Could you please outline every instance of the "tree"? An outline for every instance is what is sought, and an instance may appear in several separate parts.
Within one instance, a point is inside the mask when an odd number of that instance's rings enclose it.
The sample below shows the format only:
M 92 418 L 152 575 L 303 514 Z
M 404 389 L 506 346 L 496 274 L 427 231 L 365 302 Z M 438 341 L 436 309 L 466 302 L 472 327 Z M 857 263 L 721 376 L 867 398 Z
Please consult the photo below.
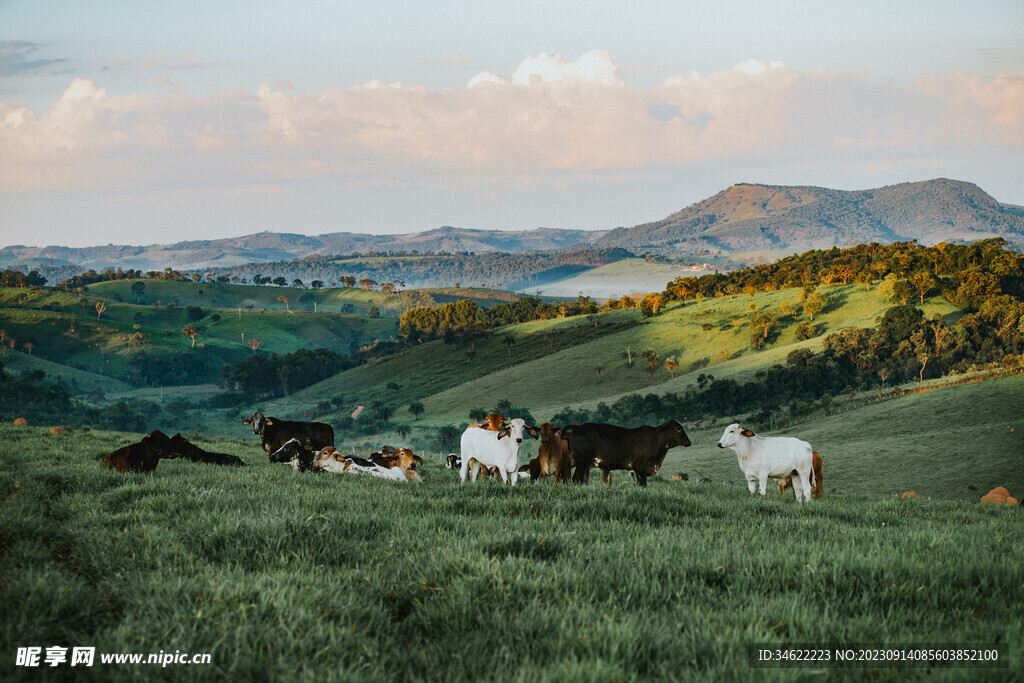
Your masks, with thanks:
M 653 349 L 647 349 L 642 354 L 642 356 L 649 366 L 649 371 L 653 373 L 657 366 L 660 365 L 661 361 L 659 354 Z
M 755 315 L 751 321 L 752 326 L 761 336 L 763 340 L 767 340 L 771 332 L 779 324 L 776 318 L 771 312 L 763 311 Z
M 95 304 L 95 309 L 97 312 L 98 321 L 102 315 L 107 309 L 105 302 L 100 301 Z
M 372 403 L 369 409 L 372 416 L 380 422 L 385 423 L 389 421 L 393 413 L 392 408 L 383 402 L 378 400 Z
M 287 285 L 287 281 L 283 276 L 278 276 L 273 279 L 273 284 L 280 287 L 283 287 Z
M 674 373 L 679 369 L 679 364 L 677 360 L 673 357 L 666 360 L 665 365 L 666 369 L 670 372 L 671 377 L 674 379 Z
M 290 300 L 286 295 L 282 295 L 275 299 L 284 303 L 286 307 L 286 311 L 291 314 L 290 307 Z
M 320 290 L 324 285 L 323 281 L 317 279 L 310 282 L 310 286 L 315 290 Z
M 822 295 L 816 291 L 812 291 L 804 297 L 802 304 L 804 314 L 808 315 L 811 321 L 814 321 L 814 316 L 822 311 L 827 304 L 827 299 Z
M 920 271 L 911 277 L 910 282 L 919 296 L 921 305 L 923 305 L 925 297 L 933 288 L 936 283 L 935 278 L 928 271 Z
M 420 415 L 421 415 L 425 412 L 425 408 L 422 403 L 418 402 L 409 403 L 408 410 L 414 417 L 414 419 L 418 420 Z
M 131 286 L 131 291 L 136 297 L 137 303 L 141 303 L 141 299 L 144 293 L 145 289 L 145 283 L 140 280 L 136 280 Z
M 244 343 L 251 349 L 254 354 L 263 344 L 263 342 L 257 338 L 252 337 Z
M 605 370 L 605 367 L 602 365 L 597 365 L 593 367 L 594 372 L 595 371 L 599 378 L 600 378 Z
M 480 423 L 484 421 L 489 413 L 484 409 L 480 408 L 476 408 L 469 411 L 469 418 L 475 423 Z
M 710 340 L 711 332 L 715 327 L 710 323 L 703 323 L 700 328 L 707 333 L 707 340 Z
M 27 355 L 31 355 L 34 348 L 34 344 L 31 342 L 26 342 L 24 343 L 23 344 L 23 349 L 29 354 Z
M 513 345 L 515 345 L 516 341 L 514 336 L 510 334 L 503 336 L 502 342 L 506 347 L 508 352 L 508 356 L 511 357 L 511 349 Z
M 294 278 L 291 284 L 293 288 L 294 287 L 297 288 L 301 288 L 304 286 L 302 280 L 298 278 Z
M 192 348 L 194 348 L 196 338 L 201 335 L 201 331 L 193 325 L 187 325 L 182 331 L 184 335 L 192 339 Z

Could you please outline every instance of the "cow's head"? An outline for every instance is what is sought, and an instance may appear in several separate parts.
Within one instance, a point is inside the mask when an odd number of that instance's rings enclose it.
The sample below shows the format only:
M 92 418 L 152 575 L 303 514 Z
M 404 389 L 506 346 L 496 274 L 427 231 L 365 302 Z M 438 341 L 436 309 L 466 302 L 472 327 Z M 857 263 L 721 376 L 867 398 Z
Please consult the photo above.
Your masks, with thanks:
M 727 427 L 717 445 L 720 448 L 734 448 L 740 445 L 744 439 L 755 436 L 754 432 L 748 429 L 742 428 L 737 422 Z
M 460 464 L 460 460 L 458 456 L 454 453 L 450 453 L 446 459 L 446 468 L 451 469 L 457 468 Z
M 497 437 L 499 440 L 504 437 L 508 437 L 513 440 L 517 444 L 521 444 L 523 439 L 524 432 L 528 429 L 523 419 L 519 418 L 515 418 L 502 424 Z
M 414 454 L 412 450 L 407 448 L 397 449 L 395 453 L 397 461 L 396 466 L 400 468 L 410 482 L 420 482 L 421 478 L 416 471 L 416 467 L 417 463 L 422 464 L 424 460 L 419 456 Z
M 548 444 L 559 435 L 559 431 L 555 429 L 554 425 L 550 423 L 542 423 L 540 427 L 540 441 L 544 444 Z
M 175 459 L 179 454 L 172 448 L 172 439 L 161 431 L 157 430 L 147 434 L 142 441 L 148 451 L 166 459 Z
M 270 420 L 266 418 L 262 412 L 256 411 L 252 417 L 244 420 L 242 424 L 245 425 L 252 424 L 253 428 L 253 432 L 255 435 L 262 436 L 264 429 L 266 425 L 273 424 Z
M 269 462 L 280 463 L 288 463 L 294 461 L 301 465 L 304 459 L 312 463 L 312 453 L 303 447 L 298 439 L 292 438 L 275 451 L 268 456 Z
M 687 447 L 692 445 L 682 426 L 677 420 L 671 420 L 660 427 L 665 446 L 672 448 L 680 446 Z

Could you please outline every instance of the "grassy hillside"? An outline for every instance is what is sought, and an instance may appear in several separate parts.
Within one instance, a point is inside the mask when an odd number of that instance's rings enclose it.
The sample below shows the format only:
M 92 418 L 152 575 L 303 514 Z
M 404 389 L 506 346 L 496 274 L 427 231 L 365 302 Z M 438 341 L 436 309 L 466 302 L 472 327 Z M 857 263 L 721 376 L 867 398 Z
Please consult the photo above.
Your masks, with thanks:
M 116 302 L 117 289 L 93 286 L 101 291 L 109 290 L 110 298 L 104 300 L 90 287 L 90 296 L 80 297 L 45 289 L 34 293 L 18 289 L 0 289 L 0 325 L 22 350 L 25 342 L 31 343 L 33 357 L 102 376 L 131 382 L 133 362 L 140 354 L 159 359 L 188 356 L 194 371 L 178 379 L 179 383 L 214 381 L 222 364 L 237 362 L 252 352 L 244 342 L 254 337 L 263 341 L 262 352 L 288 353 L 301 348 L 327 348 L 340 353 L 351 353 L 377 339 L 389 339 L 397 332 L 397 320 L 393 318 L 299 310 L 288 312 L 283 308 L 264 311 L 242 307 L 215 308 L 204 301 L 209 293 L 202 285 L 159 281 L 159 286 L 149 287 L 162 295 L 190 293 L 194 298 L 175 306 Z M 217 303 L 249 301 L 248 290 L 263 290 L 268 288 L 224 286 Z M 187 324 L 202 328 L 196 346 L 181 332 Z M 199 318 L 194 318 L 187 307 L 202 299 Z M 140 331 L 145 337 L 142 343 L 130 343 L 130 336 Z M 122 285 L 133 301 L 127 282 L 109 282 L 102 285 Z M 97 315 L 96 303 L 106 306 L 101 315 Z M 49 375 L 61 374 L 58 368 L 51 368 Z M 341 309 L 335 304 L 327 308 Z
M 97 468 L 100 457 L 136 436 L 94 432 L 52 438 L 41 429 L 0 427 L 0 548 L 0 599 L 7 606 L 0 637 L 0 663 L 10 680 L 37 678 L 38 671 L 12 665 L 17 646 L 61 643 L 96 647 L 95 676 L 105 679 L 139 676 L 140 668 L 100 664 L 102 653 L 210 652 L 211 665 L 145 667 L 146 677 L 195 680 L 324 679 L 594 680 L 749 680 L 748 646 L 764 643 L 1002 643 L 1010 653 L 1009 670 L 867 668 L 842 672 L 844 680 L 978 680 L 1020 671 L 1024 634 L 1019 559 L 1012 551 L 1024 521 L 1019 508 L 843 494 L 802 506 L 773 496 L 763 501 L 737 486 L 659 481 L 642 490 L 627 482 L 606 486 L 459 484 L 455 475 L 430 462 L 423 469 L 423 485 L 401 485 L 340 475 L 302 475 L 268 461 L 253 445 L 232 441 L 201 444 L 247 458 L 249 468 L 216 468 L 183 461 L 163 461 L 153 475 L 127 475 Z M 764 680 L 794 680 L 797 669 L 763 669 Z
M 452 349 L 437 341 L 347 372 L 297 394 L 297 400 L 318 400 L 340 393 L 354 403 L 388 400 L 402 407 L 412 400 L 422 401 L 426 410 L 420 421 L 433 425 L 466 422 L 469 409 L 491 407 L 503 398 L 529 409 L 538 419 L 549 417 L 565 406 L 593 407 L 600 401 L 611 402 L 625 393 L 683 391 L 703 372 L 719 378 L 747 376 L 772 363 L 783 362 L 791 349 L 808 345 L 818 350 L 823 335 L 846 327 L 874 327 L 875 321 L 889 306 L 876 292 L 854 284 L 819 288 L 829 299 L 829 305 L 813 321 L 818 335 L 810 341 L 797 342 L 795 327 L 806 316 L 786 318 L 774 342 L 757 352 L 751 345 L 750 312 L 771 311 L 781 316 L 783 304 L 799 312 L 798 289 L 705 300 L 699 303 L 675 304 L 654 318 L 642 318 L 637 308 L 596 315 L 596 326 L 584 318 L 558 319 L 511 326 L 478 343 L 474 359 L 470 362 L 464 348 Z M 663 361 L 675 357 L 680 366 L 674 379 L 662 364 L 651 373 L 641 354 L 653 348 Z M 956 315 L 957 309 L 940 297 L 927 300 L 924 309 L 927 315 Z M 382 384 L 395 380 L 403 387 L 399 396 L 384 393 Z M 501 342 L 507 333 L 516 339 L 510 350 Z M 627 346 L 634 360 L 631 366 L 626 356 Z
M 295 310 L 314 311 L 314 306 L 321 312 L 348 312 L 366 314 L 372 306 L 377 305 L 384 312 L 387 295 L 379 292 L 353 288 L 335 288 L 318 290 L 289 287 L 278 287 L 247 285 L 232 285 L 146 279 L 142 281 L 146 288 L 141 300 L 144 305 L 152 305 L 158 302 L 162 305 L 173 303 L 180 307 L 193 306 L 234 309 L 251 307 L 271 311 L 286 310 L 285 304 L 277 299 L 285 295 L 290 301 L 288 308 Z M 134 280 L 116 280 L 88 285 L 89 296 L 104 297 L 129 303 L 136 303 L 139 299 L 130 291 Z

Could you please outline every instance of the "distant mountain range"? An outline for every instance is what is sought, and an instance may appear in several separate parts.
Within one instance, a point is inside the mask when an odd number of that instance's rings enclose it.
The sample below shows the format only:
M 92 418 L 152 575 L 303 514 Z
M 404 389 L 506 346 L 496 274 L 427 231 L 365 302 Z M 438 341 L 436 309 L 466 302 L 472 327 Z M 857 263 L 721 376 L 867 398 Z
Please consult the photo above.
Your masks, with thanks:
M 638 253 L 646 251 L 695 255 L 700 253 L 782 251 L 787 253 L 874 242 L 885 243 L 914 240 L 926 245 L 944 242 L 967 242 L 1002 236 L 1019 247 L 1024 246 L 1024 208 L 1001 204 L 974 184 L 945 178 L 860 191 L 844 191 L 808 186 L 777 186 L 738 184 L 659 221 L 611 231 L 595 241 L 602 246 L 619 246 Z
M 845 191 L 807 186 L 735 185 L 659 221 L 608 231 L 545 229 L 506 232 L 444 227 L 423 232 L 399 235 L 336 233 L 315 236 L 266 232 L 241 237 L 145 246 L 112 245 L 80 248 L 8 246 L 0 250 L 0 267 L 76 266 L 98 270 L 107 267 L 159 270 L 169 267 L 181 270 L 216 269 L 242 264 L 296 259 L 316 254 L 349 254 L 359 252 L 493 252 L 543 251 L 587 247 L 620 247 L 638 254 L 649 252 L 669 256 L 734 255 L 738 261 L 760 260 L 756 253 L 788 253 L 862 243 L 918 240 L 921 244 L 1003 237 L 1018 248 L 1024 247 L 1024 208 L 1001 204 L 974 184 L 945 178 L 858 191 Z

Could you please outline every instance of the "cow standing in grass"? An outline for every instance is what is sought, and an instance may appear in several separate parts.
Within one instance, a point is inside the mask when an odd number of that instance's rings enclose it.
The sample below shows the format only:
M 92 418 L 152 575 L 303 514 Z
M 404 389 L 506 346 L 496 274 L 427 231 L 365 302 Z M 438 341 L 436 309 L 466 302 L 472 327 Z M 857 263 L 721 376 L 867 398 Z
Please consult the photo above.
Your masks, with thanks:
M 692 445 L 681 424 L 673 419 L 657 427 L 643 426 L 632 429 L 601 423 L 590 423 L 563 428 L 562 435 L 568 442 L 575 464 L 573 479 L 574 483 L 585 484 L 589 479 L 589 471 L 593 466 L 601 469 L 604 483 L 611 484 L 611 470 L 627 470 L 633 473 L 639 486 L 646 486 L 647 478 L 657 473 L 663 462 L 668 450 L 674 447 L 686 447 Z
M 256 411 L 252 417 L 244 420 L 243 425 L 252 425 L 254 434 L 260 437 L 262 447 L 268 455 L 276 452 L 290 440 L 297 439 L 300 445 L 308 450 L 315 451 L 328 446 L 334 446 L 334 434 L 332 426 L 318 422 L 305 422 L 285 420 L 274 417 L 266 417 L 262 412 Z
M 536 436 L 537 428 L 527 427 L 523 419 L 515 418 L 505 423 L 500 431 L 496 432 L 474 427 L 467 428 L 461 437 L 461 458 L 460 481 L 465 482 L 467 474 L 471 472 L 471 479 L 475 483 L 480 467 L 497 467 L 503 482 L 514 484 L 519 477 L 518 472 L 520 447 L 525 433 Z
M 799 479 L 799 488 L 794 485 L 794 494 L 798 502 L 811 499 L 811 483 L 813 479 L 813 450 L 808 442 L 789 437 L 761 437 L 735 423 L 727 427 L 717 446 L 721 448 L 730 448 L 735 452 L 751 493 L 755 493 L 755 486 L 759 483 L 761 496 L 766 495 L 768 478 L 779 478 L 791 476 L 794 472 Z

